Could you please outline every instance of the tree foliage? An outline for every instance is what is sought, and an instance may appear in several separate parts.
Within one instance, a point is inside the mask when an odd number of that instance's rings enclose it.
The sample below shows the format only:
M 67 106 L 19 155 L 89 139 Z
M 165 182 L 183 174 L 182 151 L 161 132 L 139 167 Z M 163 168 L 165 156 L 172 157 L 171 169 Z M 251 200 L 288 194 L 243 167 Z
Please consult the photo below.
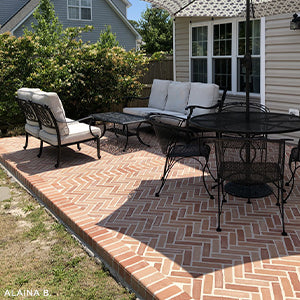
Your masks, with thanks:
M 166 11 L 158 8 L 150 8 L 148 7 L 142 15 L 141 21 L 138 21 L 138 26 L 137 28 L 141 36 L 144 43 L 142 47 L 148 54 L 152 54 L 159 51 L 170 52 L 172 51 L 173 43 L 173 24 L 172 20 L 169 15 Z
M 108 110 L 112 103 L 120 103 L 124 97 L 136 95 L 140 93 L 142 86 L 138 80 L 147 69 L 147 65 L 149 60 L 143 52 L 130 51 L 126 52 L 123 48 L 119 47 L 114 34 L 108 26 L 100 35 L 99 40 L 96 44 L 83 43 L 80 37 L 81 33 L 93 29 L 89 26 L 63 29 L 55 14 L 53 6 L 49 0 L 41 0 L 39 7 L 34 14 L 38 24 L 32 24 L 32 30 L 24 30 L 24 36 L 17 38 L 7 33 L 0 35 L 0 126 L 7 125 L 21 120 L 22 116 L 14 99 L 16 90 L 21 87 L 37 87 L 43 90 L 57 92 L 63 103 L 67 115 L 72 118 L 78 118 L 94 112 Z

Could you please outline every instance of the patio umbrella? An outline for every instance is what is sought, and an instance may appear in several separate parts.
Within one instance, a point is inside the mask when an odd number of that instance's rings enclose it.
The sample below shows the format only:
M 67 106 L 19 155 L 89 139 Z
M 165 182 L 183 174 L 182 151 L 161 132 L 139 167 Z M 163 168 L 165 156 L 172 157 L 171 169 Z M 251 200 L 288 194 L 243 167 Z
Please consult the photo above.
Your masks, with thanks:
M 250 42 L 250 14 L 252 11 L 252 17 L 260 17 L 294 12 L 300 10 L 300 0 L 144 0 L 168 11 L 172 17 L 191 17 L 195 16 L 212 17 L 246 17 L 246 52 L 244 60 L 244 63 L 246 71 L 245 85 L 246 99 L 246 118 L 249 118 L 249 100 L 250 88 L 249 84 L 250 80 L 251 65 Z

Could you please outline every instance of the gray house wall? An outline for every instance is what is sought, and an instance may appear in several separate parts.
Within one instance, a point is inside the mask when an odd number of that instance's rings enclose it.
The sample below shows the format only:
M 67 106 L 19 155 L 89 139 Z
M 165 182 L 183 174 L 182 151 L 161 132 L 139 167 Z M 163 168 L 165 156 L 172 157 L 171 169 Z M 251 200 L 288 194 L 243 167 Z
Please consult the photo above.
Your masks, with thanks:
M 54 5 L 56 14 L 64 27 L 75 27 L 79 26 L 92 25 L 95 29 L 91 32 L 87 32 L 82 34 L 82 41 L 87 42 L 95 43 L 98 39 L 101 31 L 105 30 L 105 25 L 111 25 L 112 32 L 116 34 L 116 37 L 119 42 L 120 46 L 124 47 L 127 50 L 136 49 L 136 36 L 132 30 L 124 22 L 120 17 L 111 7 L 106 0 L 92 0 L 92 21 L 72 20 L 68 20 L 67 15 L 67 0 L 52 0 Z M 13 32 L 14 35 L 19 36 L 23 35 L 23 28 L 25 27 L 30 28 L 31 23 L 34 22 L 33 16 L 30 16 L 17 28 Z M 124 6 L 124 2 L 119 0 L 120 4 Z
M 119 0 L 112 0 L 112 1 L 118 8 L 122 13 L 125 17 L 127 15 L 127 11 L 126 6 L 124 2 L 125 1 Z

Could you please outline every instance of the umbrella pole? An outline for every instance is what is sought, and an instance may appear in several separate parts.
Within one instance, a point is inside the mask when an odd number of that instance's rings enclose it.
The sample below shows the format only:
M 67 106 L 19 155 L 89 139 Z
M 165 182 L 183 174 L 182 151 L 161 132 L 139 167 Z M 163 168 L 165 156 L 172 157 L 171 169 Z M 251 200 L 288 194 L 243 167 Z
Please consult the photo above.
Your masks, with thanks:
M 250 81 L 251 61 L 250 46 L 250 0 L 246 0 L 246 51 L 244 59 L 245 59 L 246 77 L 246 84 L 245 88 L 246 92 L 246 118 L 248 121 L 250 116 L 249 112 L 249 109 Z

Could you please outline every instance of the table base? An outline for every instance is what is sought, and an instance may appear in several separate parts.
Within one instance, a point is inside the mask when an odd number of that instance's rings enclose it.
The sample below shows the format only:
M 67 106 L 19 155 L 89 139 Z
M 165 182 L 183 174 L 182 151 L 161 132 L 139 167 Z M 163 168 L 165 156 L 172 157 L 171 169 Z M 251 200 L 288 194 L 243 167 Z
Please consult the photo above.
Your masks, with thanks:
M 272 189 L 269 185 L 265 184 L 261 184 L 253 185 L 249 186 L 230 182 L 225 185 L 225 191 L 229 194 L 233 196 L 244 198 L 262 198 L 268 196 L 272 193 Z

